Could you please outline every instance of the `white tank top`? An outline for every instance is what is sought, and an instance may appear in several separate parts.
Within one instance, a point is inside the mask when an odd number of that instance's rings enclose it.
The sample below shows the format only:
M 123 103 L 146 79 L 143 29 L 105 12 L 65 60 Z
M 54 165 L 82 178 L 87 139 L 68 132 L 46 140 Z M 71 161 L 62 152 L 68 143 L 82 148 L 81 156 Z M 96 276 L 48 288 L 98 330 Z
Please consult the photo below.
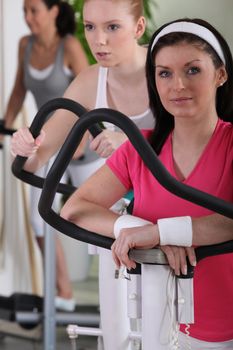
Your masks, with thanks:
M 100 65 L 99 70 L 98 81 L 95 108 L 109 108 L 107 101 L 107 82 L 108 68 L 102 67 Z M 155 124 L 155 119 L 150 109 L 148 108 L 144 113 L 137 115 L 128 117 L 138 126 L 139 129 L 153 129 Z M 104 125 L 108 128 L 112 129 L 113 130 L 117 128 L 112 124 L 104 121 Z
M 98 77 L 97 92 L 96 97 L 95 108 L 108 108 L 107 97 L 107 80 L 108 68 L 103 67 L 99 67 Z M 153 129 L 155 124 L 155 120 L 152 113 L 149 107 L 144 113 L 135 116 L 131 116 L 130 119 L 137 125 L 139 129 Z M 100 158 L 95 152 L 91 151 L 89 147 L 89 143 L 87 143 L 85 154 L 85 158 L 82 160 L 73 160 L 72 163 L 74 164 L 81 165 L 88 164 L 98 159 L 100 165 L 100 159 L 102 159 L 102 164 L 104 164 L 106 159 Z M 114 131 L 122 131 L 114 125 L 108 122 L 104 122 L 105 127 Z

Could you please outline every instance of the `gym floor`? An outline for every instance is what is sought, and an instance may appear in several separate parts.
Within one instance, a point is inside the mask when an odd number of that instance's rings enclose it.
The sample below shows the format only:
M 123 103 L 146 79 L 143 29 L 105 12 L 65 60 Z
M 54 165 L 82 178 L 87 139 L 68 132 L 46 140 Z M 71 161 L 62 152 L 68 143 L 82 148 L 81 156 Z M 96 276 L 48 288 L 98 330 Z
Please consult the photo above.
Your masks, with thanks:
M 0 340 L 0 346 L 1 350 L 43 350 L 43 342 L 37 342 L 30 340 L 26 340 L 17 338 L 9 337 L 5 337 Z M 80 337 L 77 342 L 77 350 L 97 350 L 97 341 L 95 337 L 81 336 Z M 59 328 L 57 334 L 57 339 L 56 350 L 73 350 L 72 346 L 67 336 L 65 329 Z
M 98 256 L 93 256 L 90 272 L 88 277 L 86 280 L 73 283 L 73 288 L 74 296 L 77 302 L 77 309 L 79 305 L 99 305 L 98 296 Z M 0 350 L 43 350 L 43 341 L 42 336 L 38 342 L 33 339 L 25 339 L 16 337 L 8 336 L 0 336 Z M 57 335 L 56 340 L 56 350 L 74 350 L 66 332 L 66 327 L 62 327 L 58 326 L 56 332 Z M 97 338 L 89 336 L 80 336 L 76 342 L 77 346 L 75 350 L 97 350 Z M 39 333 L 42 334 L 42 330 L 38 327 Z

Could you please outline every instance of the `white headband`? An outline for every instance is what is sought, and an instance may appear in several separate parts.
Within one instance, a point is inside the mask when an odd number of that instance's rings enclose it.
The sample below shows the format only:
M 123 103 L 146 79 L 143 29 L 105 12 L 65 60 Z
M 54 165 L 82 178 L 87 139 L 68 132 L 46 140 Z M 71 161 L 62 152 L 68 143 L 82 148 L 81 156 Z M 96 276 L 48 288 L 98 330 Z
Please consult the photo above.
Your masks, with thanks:
M 218 40 L 210 30 L 200 25 L 195 23 L 188 22 L 182 21 L 184 22 L 177 22 L 169 24 L 169 25 L 162 29 L 154 39 L 153 43 L 151 47 L 151 51 L 153 50 L 155 46 L 159 39 L 167 34 L 175 32 L 179 32 L 190 33 L 195 35 L 201 38 L 209 44 L 216 52 L 224 64 L 226 64 L 224 55 L 221 47 Z

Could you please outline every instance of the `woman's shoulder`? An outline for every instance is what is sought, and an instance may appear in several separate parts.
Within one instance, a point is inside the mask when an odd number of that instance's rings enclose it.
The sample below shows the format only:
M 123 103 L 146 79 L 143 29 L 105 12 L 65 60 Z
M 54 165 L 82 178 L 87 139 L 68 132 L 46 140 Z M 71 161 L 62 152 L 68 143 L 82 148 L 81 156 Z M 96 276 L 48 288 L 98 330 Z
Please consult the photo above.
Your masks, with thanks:
M 70 86 L 69 90 L 73 89 L 72 90 L 72 94 L 74 93 L 76 97 L 76 99 L 88 109 L 93 109 L 95 105 L 96 95 L 98 80 L 98 65 L 97 64 L 89 66 L 81 71 L 73 81 Z
M 86 54 L 83 47 L 78 39 L 74 36 L 70 34 L 68 35 L 67 35 L 62 39 L 62 43 L 64 43 L 64 60 L 67 65 L 73 71 L 74 75 L 78 75 L 82 70 L 89 66 Z
M 225 121 L 224 121 L 220 119 L 218 125 L 218 130 L 217 128 L 218 133 L 224 134 L 228 134 L 232 136 L 230 137 L 233 137 L 233 124 L 231 122 Z
M 71 34 L 68 34 L 62 38 L 64 42 L 65 47 L 69 47 L 76 44 L 76 43 L 80 43 L 80 42 L 75 36 Z
M 85 69 L 83 69 L 77 77 L 76 79 L 79 81 L 82 81 L 86 86 L 86 84 L 90 84 L 90 85 L 96 82 L 97 82 L 98 78 L 99 69 L 99 65 L 98 64 L 94 64 L 89 66 Z
M 26 35 L 22 37 L 21 38 L 19 41 L 19 47 L 20 49 L 24 49 L 25 51 L 26 45 L 27 47 L 29 41 L 31 37 L 31 35 Z
M 77 49 L 83 51 L 84 51 L 80 41 L 74 35 L 70 34 L 68 34 L 63 38 L 64 44 L 64 48 L 65 52 L 70 53 L 68 52 L 72 53 L 75 49 L 75 52 Z
M 215 134 L 215 139 L 214 139 L 219 150 L 220 149 L 225 149 L 227 148 L 232 154 L 233 152 L 233 125 L 231 122 L 227 122 L 222 120 L 219 120 L 217 128 Z
M 22 59 L 23 59 L 25 52 L 26 48 L 31 37 L 31 35 L 26 35 L 22 37 L 19 41 L 19 58 Z

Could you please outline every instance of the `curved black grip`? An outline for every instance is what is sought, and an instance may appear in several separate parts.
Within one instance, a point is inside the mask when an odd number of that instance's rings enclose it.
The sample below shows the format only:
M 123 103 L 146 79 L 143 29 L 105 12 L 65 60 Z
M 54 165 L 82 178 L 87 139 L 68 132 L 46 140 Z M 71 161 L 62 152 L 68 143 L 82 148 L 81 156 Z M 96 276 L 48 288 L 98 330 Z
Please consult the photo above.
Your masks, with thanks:
M 232 203 L 226 202 L 213 196 L 183 184 L 174 179 L 160 162 L 152 148 L 141 133 L 135 124 L 127 117 L 118 111 L 104 108 L 91 111 L 85 114 L 76 124 L 69 134 L 47 176 L 39 203 L 39 212 L 46 222 L 65 234 L 73 238 L 99 246 L 110 249 L 113 239 L 107 238 L 85 230 L 63 219 L 51 209 L 54 197 L 56 193 L 58 184 L 68 164 L 84 133 L 91 124 L 104 121 L 107 121 L 116 125 L 126 133 L 129 139 L 143 160 L 146 165 L 161 185 L 176 195 L 228 217 L 233 218 L 233 207 Z
M 197 262 L 208 256 L 214 256 L 224 254 L 232 253 L 233 251 L 233 241 L 229 241 L 218 244 L 217 244 L 206 246 L 202 246 L 195 249 Z
M 0 135 L 11 135 L 16 131 L 15 129 L 11 129 L 5 128 L 4 120 L 0 120 Z M 3 145 L 4 144 L 0 143 L 0 149 L 3 149 Z
M 17 130 L 13 129 L 5 128 L 5 124 L 4 120 L 0 120 L 0 134 L 3 135 L 11 135 Z
M 40 108 L 35 117 L 29 129 L 35 139 L 39 135 L 42 128 L 49 114 L 54 111 L 58 109 L 64 109 L 74 113 L 78 117 L 82 117 L 87 111 L 83 106 L 76 102 L 70 99 L 64 98 L 57 98 L 47 102 Z M 27 159 L 26 157 L 17 156 L 12 164 L 12 171 L 15 176 L 25 182 L 35 187 L 42 188 L 44 183 L 44 179 L 43 178 L 22 169 Z M 73 186 L 62 183 L 58 185 L 57 192 L 65 194 L 70 194 L 76 189 Z M 97 124 L 93 125 L 88 128 L 93 137 L 97 136 L 103 129 Z

